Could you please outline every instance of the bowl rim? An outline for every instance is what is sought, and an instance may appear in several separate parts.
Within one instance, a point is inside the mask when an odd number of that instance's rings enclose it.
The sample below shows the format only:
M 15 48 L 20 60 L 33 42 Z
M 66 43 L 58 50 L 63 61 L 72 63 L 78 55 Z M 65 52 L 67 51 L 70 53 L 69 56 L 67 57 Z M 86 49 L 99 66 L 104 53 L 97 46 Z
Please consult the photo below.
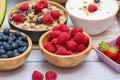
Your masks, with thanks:
M 83 53 L 89 54 L 87 53 L 86 52 L 92 49 L 92 39 L 87 33 L 83 32 L 85 35 L 89 37 L 89 44 L 87 48 L 83 51 L 79 53 L 71 55 L 60 55 L 54 54 L 48 51 L 43 47 L 42 42 L 45 36 L 49 34 L 52 30 L 45 32 L 39 39 L 39 46 L 40 50 L 42 50 L 46 53 L 44 54 L 47 54 L 55 57 L 66 58 L 79 56 L 85 54 Z M 43 55 L 44 53 L 41 52 Z
M 15 60 L 21 58 L 26 55 L 29 54 L 30 54 L 30 52 L 32 49 L 32 42 L 29 36 L 22 32 L 21 33 L 21 34 L 27 36 L 28 47 L 24 52 L 17 56 L 9 58 L 0 58 L 0 61 L 6 61 Z M 10 30 L 10 32 L 15 33 L 17 31 L 13 30 Z M 1 33 L 3 30 L 0 30 Z
M 10 19 L 9 18 L 11 11 L 15 10 L 13 9 L 25 3 L 36 3 L 36 1 L 25 1 L 16 5 L 11 8 L 8 14 L 8 18 L 7 16 L 8 20 L 8 22 L 13 26 L 21 30 L 33 32 L 36 31 L 36 32 L 43 31 L 47 31 L 52 29 L 40 30 L 28 30 L 20 28 L 11 23 Z M 65 13 L 66 17 L 64 23 L 66 22 L 68 18 L 68 14 L 65 8 L 60 4 L 56 2 L 52 1 L 47 1 L 48 3 L 53 4 L 59 6 L 62 10 L 63 8 L 63 10 Z
M 98 19 L 87 19 L 78 17 L 70 13 L 68 9 L 67 8 L 68 2 L 71 2 L 68 0 L 67 1 L 65 5 L 66 10 L 70 16 L 74 17 L 78 19 L 89 21 L 96 21 L 103 20 L 107 19 L 116 15 L 119 9 L 119 7 L 117 1 L 115 1 L 117 9 L 116 9 L 115 13 L 107 17 Z

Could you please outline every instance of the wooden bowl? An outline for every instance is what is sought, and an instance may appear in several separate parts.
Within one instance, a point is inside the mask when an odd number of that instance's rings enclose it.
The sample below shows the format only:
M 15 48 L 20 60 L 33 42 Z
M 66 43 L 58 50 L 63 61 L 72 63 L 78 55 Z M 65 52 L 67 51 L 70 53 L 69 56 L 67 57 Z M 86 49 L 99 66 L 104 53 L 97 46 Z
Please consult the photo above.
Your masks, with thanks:
M 17 25 L 15 25 L 12 23 L 11 22 L 9 18 L 11 14 L 12 15 L 13 12 L 16 11 L 16 7 L 17 8 L 21 5 L 25 3 L 29 3 L 30 4 L 35 3 L 37 2 L 30 1 L 27 1 L 23 2 L 13 7 L 10 11 L 8 15 L 8 21 L 10 25 L 10 28 L 16 30 L 18 30 L 25 33 L 26 34 L 31 38 L 33 42 L 38 42 L 39 39 L 42 34 L 51 29 L 39 30 L 28 30 L 17 27 Z M 66 9 L 61 5 L 59 3 L 51 1 L 47 1 L 49 5 L 53 5 L 58 7 L 58 8 L 63 10 L 65 14 L 65 20 L 64 18 L 63 23 L 65 23 L 66 24 L 68 16 Z M 60 22 L 60 24 L 61 24 L 61 23 Z
M 83 51 L 77 54 L 71 55 L 60 55 L 54 54 L 50 52 L 49 52 L 45 49 L 43 45 L 45 44 L 49 35 L 49 33 L 52 31 L 47 31 L 49 32 L 44 33 L 39 40 L 39 48 L 40 48 L 43 55 L 46 59 L 47 61 L 56 66 L 64 68 L 68 68 L 76 66 L 84 61 L 90 52 L 92 47 L 92 40 L 90 36 L 86 33 L 84 32 L 85 35 L 89 37 L 89 44 L 87 48 Z
M 19 55 L 15 57 L 9 58 L 0 59 L 0 70 L 12 70 L 17 68 L 21 66 L 25 63 L 25 61 L 29 55 L 32 49 L 32 41 L 31 40 L 26 34 L 22 33 L 22 35 L 26 35 L 27 36 L 28 48 L 27 47 L 26 51 Z M 17 31 L 11 30 L 10 29 L 11 33 L 15 33 Z M 0 32 L 2 32 L 1 30 Z

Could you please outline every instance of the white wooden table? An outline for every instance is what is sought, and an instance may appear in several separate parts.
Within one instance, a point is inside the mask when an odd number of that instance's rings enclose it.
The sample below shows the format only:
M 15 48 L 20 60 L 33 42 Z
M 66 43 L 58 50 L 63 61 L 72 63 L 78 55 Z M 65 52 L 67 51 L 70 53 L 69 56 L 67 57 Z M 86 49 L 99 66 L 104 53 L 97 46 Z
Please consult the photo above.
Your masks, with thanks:
M 58 76 L 57 80 L 120 80 L 120 73 L 115 72 L 115 71 L 108 66 L 106 64 L 99 60 L 93 48 L 91 52 L 90 53 L 90 54 L 84 62 L 78 66 L 73 68 L 65 69 L 56 67 L 48 63 L 41 54 L 40 50 L 39 50 L 38 46 L 33 46 L 33 49 L 30 55 L 25 64 L 21 67 L 15 70 L 9 71 L 0 71 L 0 80 L 32 80 L 31 77 L 31 75 L 34 70 L 38 70 L 44 74 L 45 74 L 46 71 L 55 71 L 58 75 Z M 23 1 L 25 0 L 8 0 L 7 3 L 8 4 L 6 18 L 2 27 L 2 28 L 9 27 L 8 20 L 7 22 L 8 13 L 12 7 L 18 3 L 22 2 Z M 72 24 L 70 20 L 69 19 L 67 25 L 72 25 Z

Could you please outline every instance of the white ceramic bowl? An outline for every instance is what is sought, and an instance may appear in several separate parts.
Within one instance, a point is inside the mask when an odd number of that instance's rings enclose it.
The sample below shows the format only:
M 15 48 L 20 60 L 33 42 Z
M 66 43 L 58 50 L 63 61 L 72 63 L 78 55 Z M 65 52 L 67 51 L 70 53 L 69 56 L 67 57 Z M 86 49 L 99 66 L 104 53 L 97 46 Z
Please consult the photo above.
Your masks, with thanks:
M 83 0 L 82 1 L 80 0 L 75 2 L 75 0 L 68 0 L 66 3 L 66 9 L 74 25 L 79 27 L 79 26 L 83 28 L 85 32 L 86 32 L 91 35 L 96 35 L 101 33 L 108 29 L 113 21 L 114 21 L 116 17 L 116 13 L 117 13 L 119 8 L 117 2 L 114 0 L 100 0 L 101 2 L 101 7 L 103 7 L 102 9 L 98 8 L 99 9 L 95 12 L 91 13 L 90 14 L 91 15 L 93 16 L 89 16 L 89 14 L 88 15 L 85 16 L 85 11 L 83 11 L 84 7 L 85 6 L 81 3 Z M 86 0 L 87 3 L 87 1 L 89 2 L 94 0 Z M 88 3 L 84 4 L 88 6 Z M 105 12 L 106 11 L 106 14 L 104 14 Z M 83 9 L 81 7 L 82 5 Z M 108 9 L 109 12 L 107 12 Z M 81 8 L 81 12 L 80 10 Z M 95 17 L 94 15 L 95 13 Z M 101 12 L 102 11 L 104 12 Z

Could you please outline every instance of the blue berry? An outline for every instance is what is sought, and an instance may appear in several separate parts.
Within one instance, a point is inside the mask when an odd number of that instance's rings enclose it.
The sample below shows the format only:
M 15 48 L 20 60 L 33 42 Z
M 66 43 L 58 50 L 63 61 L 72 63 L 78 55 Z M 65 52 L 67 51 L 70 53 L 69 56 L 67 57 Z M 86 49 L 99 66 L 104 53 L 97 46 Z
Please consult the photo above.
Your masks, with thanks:
M 4 49 L 0 49 L 0 55 L 5 54 L 6 53 Z
M 3 31 L 4 34 L 9 35 L 10 32 L 9 28 L 5 28 Z
M 4 33 L 0 32 L 0 36 L 3 36 L 3 34 Z
M 27 41 L 27 36 L 23 35 L 22 38 L 23 41 Z
M 16 49 L 13 50 L 14 53 L 18 53 L 18 50 Z
M 18 49 L 19 53 L 22 53 L 28 48 L 24 46 L 25 47 L 21 47 Z
M 21 9 L 20 11 L 19 9 L 17 13 L 22 13 Z
M 12 41 L 13 42 L 14 41 L 14 37 L 13 36 L 9 36 L 8 39 L 8 41 Z
M 99 0 L 94 0 L 95 3 L 99 3 L 101 1 Z
M 21 36 L 21 32 L 17 31 L 15 33 L 16 38 L 17 37 Z
M 14 52 L 13 55 L 14 57 L 20 55 L 18 52 Z
M 19 47 L 18 46 L 14 41 L 11 46 L 13 48 L 11 49 L 15 49 Z
M 0 54 L 0 58 L 8 58 L 8 55 L 6 54 L 2 54 L 1 56 Z
M 2 41 L 7 41 L 8 40 L 8 36 L 7 35 L 3 35 L 2 37 Z
M 35 6 L 33 4 L 32 8 L 33 10 Z
M 40 19 L 39 17 L 37 20 L 37 23 L 41 23 L 42 21 L 41 17 Z
M 12 48 L 9 44 L 5 44 L 7 45 L 4 45 L 4 49 L 7 51 L 11 50 Z
M 31 10 L 27 10 L 26 12 L 26 16 L 27 15 L 31 13 Z
M 8 57 L 13 57 L 14 56 L 12 51 L 8 51 L 7 53 Z

